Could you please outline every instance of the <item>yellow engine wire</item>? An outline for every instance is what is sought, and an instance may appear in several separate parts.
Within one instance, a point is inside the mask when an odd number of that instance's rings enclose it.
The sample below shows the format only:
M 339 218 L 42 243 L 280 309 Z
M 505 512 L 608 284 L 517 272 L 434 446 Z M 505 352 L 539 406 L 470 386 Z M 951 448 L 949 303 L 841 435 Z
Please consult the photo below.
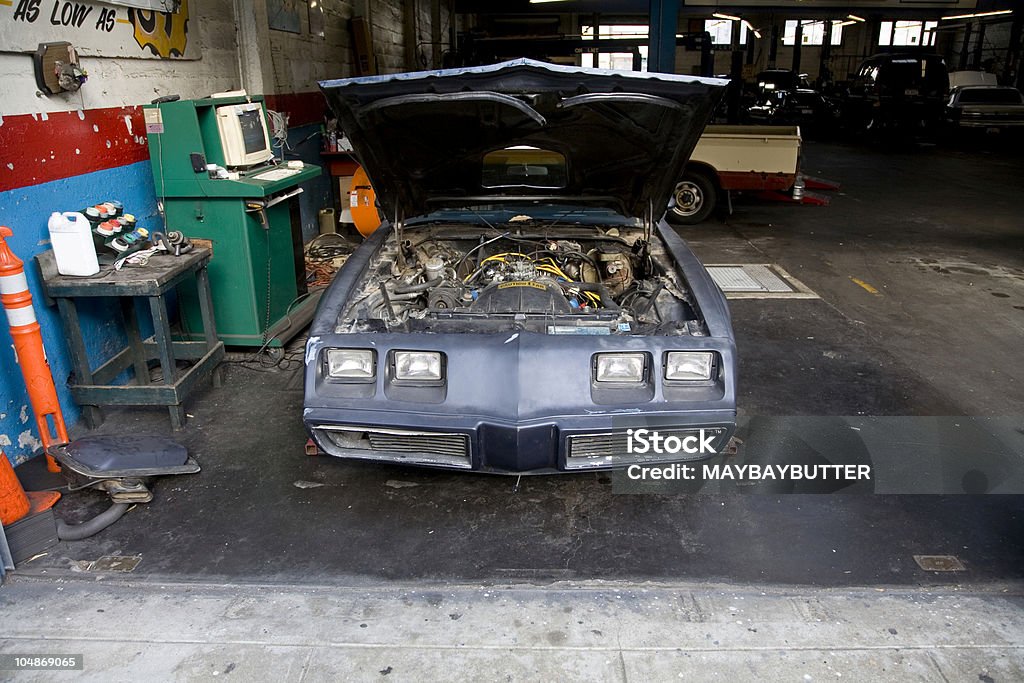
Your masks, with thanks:
M 550 265 L 540 263 L 535 266 L 538 270 L 549 273 L 561 278 L 571 285 L 574 281 L 562 271 L 551 257 L 545 257 L 539 261 L 548 261 Z M 497 261 L 506 262 L 507 258 L 511 256 L 515 256 L 530 260 L 536 264 L 537 261 L 520 252 L 504 252 L 487 257 L 480 262 L 481 266 L 486 263 L 493 261 Z M 600 305 L 601 300 L 599 295 L 593 292 L 585 291 L 579 292 L 596 305 Z

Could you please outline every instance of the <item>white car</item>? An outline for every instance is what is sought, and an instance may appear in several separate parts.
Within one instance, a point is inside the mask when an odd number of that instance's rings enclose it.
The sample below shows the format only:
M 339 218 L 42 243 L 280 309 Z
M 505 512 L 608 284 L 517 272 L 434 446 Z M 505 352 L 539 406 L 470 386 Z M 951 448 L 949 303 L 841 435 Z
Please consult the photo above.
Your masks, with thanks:
M 981 85 L 967 85 L 952 88 L 946 108 L 946 119 L 948 124 L 957 129 L 978 129 L 997 131 L 1024 128 L 1024 96 L 1015 88 L 1007 86 Z

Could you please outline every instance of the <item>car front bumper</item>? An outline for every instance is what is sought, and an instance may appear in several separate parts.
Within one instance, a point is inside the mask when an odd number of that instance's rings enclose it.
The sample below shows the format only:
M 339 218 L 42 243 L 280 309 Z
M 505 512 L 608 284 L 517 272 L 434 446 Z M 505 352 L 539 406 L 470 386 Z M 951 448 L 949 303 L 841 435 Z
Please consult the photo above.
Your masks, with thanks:
M 439 426 L 433 418 L 430 429 L 421 427 L 423 416 L 408 415 L 404 421 L 393 415 L 381 416 L 391 420 L 384 424 L 340 422 L 332 411 L 308 411 L 305 417 L 307 427 L 321 451 L 336 457 L 371 460 L 421 466 L 500 473 L 544 473 L 622 468 L 632 464 L 686 462 L 711 458 L 725 450 L 735 430 L 735 414 L 728 412 L 718 414 L 638 415 L 610 420 L 576 416 L 527 424 L 505 423 L 467 418 L 450 420 L 450 424 Z M 680 449 L 663 449 L 659 454 L 649 447 L 646 453 L 635 453 L 644 446 L 640 439 L 634 439 L 634 451 L 630 452 L 630 430 L 657 431 L 664 439 L 673 436 L 681 440 L 691 435 L 690 445 L 694 448 L 702 439 L 713 444 L 709 452 L 688 453 Z
M 961 128 L 984 129 L 1018 129 L 1024 127 L 1024 119 L 1017 120 L 997 119 L 975 119 L 961 118 L 956 124 Z
M 680 462 L 710 457 L 725 448 L 735 429 L 735 347 L 732 339 L 707 337 L 563 336 L 524 333 L 494 334 L 377 334 L 341 334 L 309 338 L 306 355 L 304 423 L 321 450 L 333 456 L 456 469 L 509 473 L 550 472 L 624 467 L 637 462 Z M 392 383 L 385 358 L 395 349 L 433 350 L 444 353 L 448 359 L 445 385 L 412 391 Z M 592 358 L 597 352 L 647 352 L 653 366 L 646 385 L 618 393 L 596 385 L 591 378 Z M 674 386 L 661 380 L 660 360 L 668 350 L 705 350 L 717 353 L 717 378 L 700 385 Z M 375 381 L 361 385 L 338 383 L 325 376 L 322 359 L 327 348 L 372 348 L 380 360 Z M 714 445 L 711 453 L 672 452 L 629 454 L 629 429 L 647 429 L 680 439 L 701 434 Z

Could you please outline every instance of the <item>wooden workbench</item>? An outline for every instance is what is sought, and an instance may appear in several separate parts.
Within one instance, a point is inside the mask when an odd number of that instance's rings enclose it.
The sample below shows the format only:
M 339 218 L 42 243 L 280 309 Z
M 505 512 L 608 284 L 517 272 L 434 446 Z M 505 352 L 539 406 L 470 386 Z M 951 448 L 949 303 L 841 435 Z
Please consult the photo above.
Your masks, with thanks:
M 45 292 L 58 306 L 74 370 L 74 379 L 70 386 L 73 398 L 82 408 L 86 423 L 91 429 L 103 422 L 99 405 L 168 405 L 172 427 L 178 430 L 185 422 L 185 413 L 182 403 L 200 381 L 211 376 L 215 387 L 220 385 L 219 365 L 224 356 L 224 346 L 217 336 L 207 271 L 212 251 L 199 247 L 180 257 L 164 254 L 151 256 L 146 266 L 126 266 L 119 271 L 104 265 L 97 275 L 89 277 L 62 276 L 57 273 L 53 251 L 47 251 L 37 256 Z M 126 347 L 93 370 L 81 332 L 76 299 L 98 297 L 119 298 L 124 328 L 128 341 Z M 203 341 L 173 341 L 165 296 L 173 289 L 189 280 L 194 273 L 203 322 Z M 139 328 L 135 300 L 146 298 L 153 323 L 154 335 L 143 341 Z M 112 384 L 128 367 L 133 369 L 134 377 L 131 384 Z M 162 375 L 159 381 L 151 380 L 149 360 L 158 360 Z M 189 367 L 180 369 L 176 366 L 179 360 L 193 361 Z

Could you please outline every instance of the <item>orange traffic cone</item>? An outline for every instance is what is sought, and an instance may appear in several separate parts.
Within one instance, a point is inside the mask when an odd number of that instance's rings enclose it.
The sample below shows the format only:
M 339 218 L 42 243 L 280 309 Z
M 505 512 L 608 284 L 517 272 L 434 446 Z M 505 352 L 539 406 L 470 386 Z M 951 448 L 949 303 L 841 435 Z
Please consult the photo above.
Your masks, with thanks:
M 32 406 L 41 440 L 46 450 L 52 445 L 69 442 L 50 368 L 47 361 L 22 262 L 9 248 L 4 239 L 13 235 L 9 227 L 0 226 L 0 297 L 8 319 L 17 359 L 22 371 Z M 47 467 L 50 472 L 60 472 L 60 466 L 47 452 Z M 51 434 L 47 417 L 51 417 L 56 434 Z
M 30 509 L 30 502 L 5 454 L 0 450 L 0 522 L 7 527 L 27 515 Z

